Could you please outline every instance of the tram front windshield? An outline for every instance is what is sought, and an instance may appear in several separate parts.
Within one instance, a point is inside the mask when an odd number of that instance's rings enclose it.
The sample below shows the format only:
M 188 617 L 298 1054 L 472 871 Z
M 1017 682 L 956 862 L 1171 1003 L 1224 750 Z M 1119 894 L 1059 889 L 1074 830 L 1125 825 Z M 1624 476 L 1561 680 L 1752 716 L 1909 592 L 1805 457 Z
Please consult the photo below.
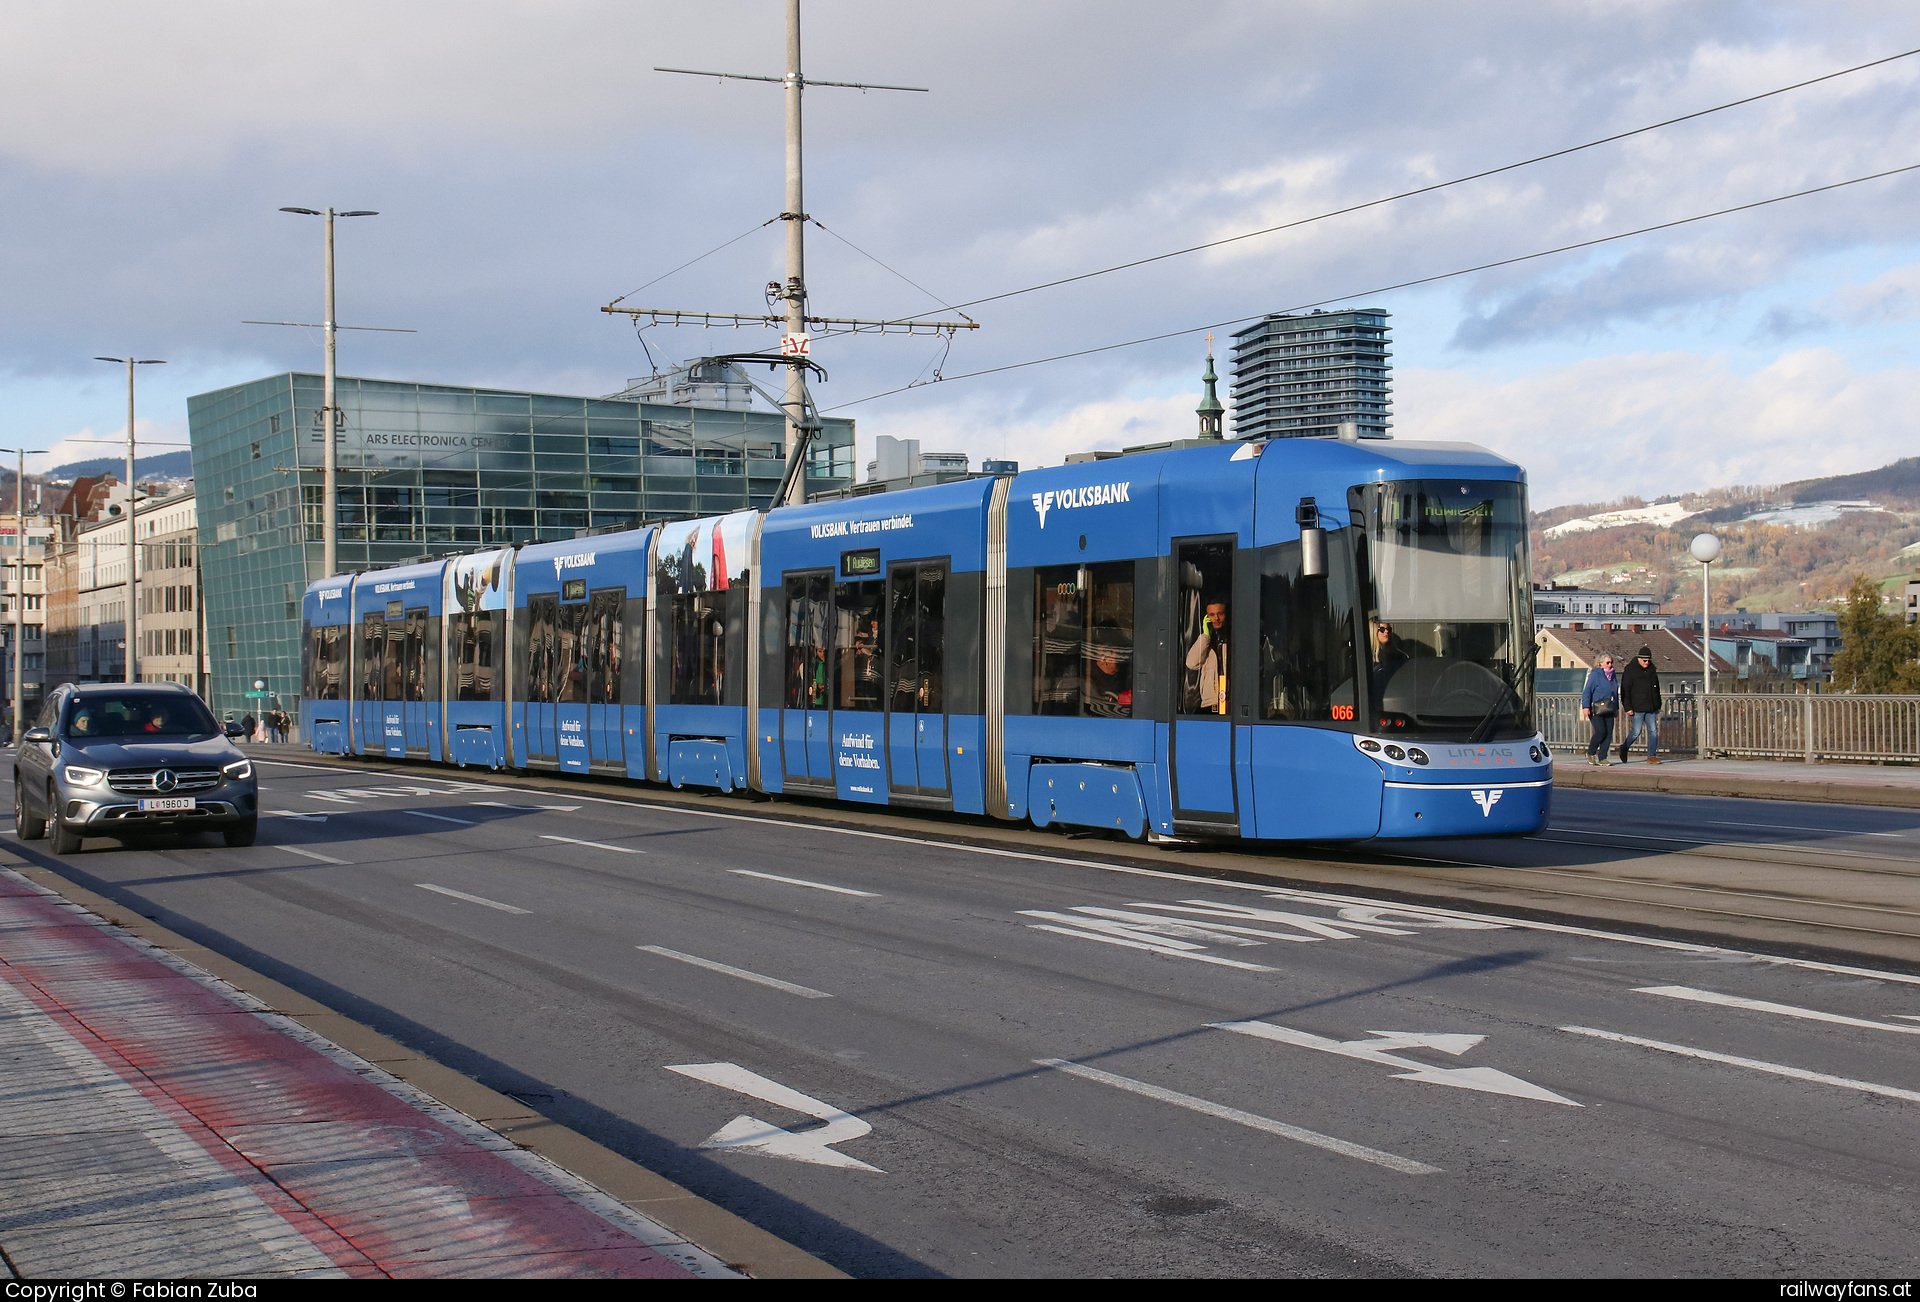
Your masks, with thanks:
M 1387 482 L 1352 489 L 1351 504 L 1362 524 L 1360 578 L 1365 662 L 1371 725 L 1377 733 L 1476 742 L 1529 736 L 1533 733 L 1530 584 L 1524 486 L 1517 483 L 1452 479 Z

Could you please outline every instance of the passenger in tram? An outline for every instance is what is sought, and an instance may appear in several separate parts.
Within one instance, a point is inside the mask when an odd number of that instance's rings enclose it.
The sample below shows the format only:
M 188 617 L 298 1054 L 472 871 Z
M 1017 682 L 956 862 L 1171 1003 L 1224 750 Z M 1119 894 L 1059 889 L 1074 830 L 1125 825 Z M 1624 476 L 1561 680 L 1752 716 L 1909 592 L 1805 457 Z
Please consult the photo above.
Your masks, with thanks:
M 1187 652 L 1184 663 L 1188 670 L 1198 672 L 1198 702 L 1200 712 L 1226 714 L 1228 698 L 1227 621 L 1228 608 L 1224 599 L 1215 596 L 1207 602 L 1200 634 Z
M 1089 670 L 1089 703 L 1092 712 L 1110 717 L 1131 717 L 1133 701 L 1130 654 L 1123 632 L 1116 623 L 1107 620 L 1093 630 L 1091 663 Z

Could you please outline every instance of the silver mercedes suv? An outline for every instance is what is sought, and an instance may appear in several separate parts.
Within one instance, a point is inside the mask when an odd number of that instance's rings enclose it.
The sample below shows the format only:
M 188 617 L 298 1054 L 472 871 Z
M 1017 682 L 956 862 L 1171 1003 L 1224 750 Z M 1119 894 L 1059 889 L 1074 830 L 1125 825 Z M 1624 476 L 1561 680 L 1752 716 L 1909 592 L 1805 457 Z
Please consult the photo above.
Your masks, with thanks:
M 47 701 L 37 724 L 25 732 L 14 754 L 14 809 L 18 835 L 27 841 L 51 834 L 51 849 L 62 856 L 78 850 L 84 836 L 125 838 L 140 834 L 219 828 L 228 847 L 254 844 L 258 822 L 258 789 L 253 763 L 229 740 L 239 727 L 222 728 L 203 701 L 183 684 L 62 684 Z

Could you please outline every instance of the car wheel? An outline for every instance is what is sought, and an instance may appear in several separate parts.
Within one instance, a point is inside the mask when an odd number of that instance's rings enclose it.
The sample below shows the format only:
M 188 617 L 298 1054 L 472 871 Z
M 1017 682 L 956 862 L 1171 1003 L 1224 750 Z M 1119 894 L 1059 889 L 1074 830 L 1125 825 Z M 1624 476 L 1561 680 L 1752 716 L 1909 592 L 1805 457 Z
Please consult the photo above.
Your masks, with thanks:
M 16 781 L 15 786 L 14 808 L 17 835 L 23 840 L 38 840 L 44 838 L 46 831 L 46 819 L 33 817 L 24 796 L 24 789 L 20 783 Z
M 258 830 L 258 821 L 257 817 L 240 824 L 228 825 L 221 830 L 226 846 L 231 847 L 243 847 L 255 844 Z
M 82 838 L 80 832 L 70 827 L 58 813 L 57 793 L 50 786 L 48 796 L 49 847 L 55 855 L 64 856 L 76 853 L 81 848 Z

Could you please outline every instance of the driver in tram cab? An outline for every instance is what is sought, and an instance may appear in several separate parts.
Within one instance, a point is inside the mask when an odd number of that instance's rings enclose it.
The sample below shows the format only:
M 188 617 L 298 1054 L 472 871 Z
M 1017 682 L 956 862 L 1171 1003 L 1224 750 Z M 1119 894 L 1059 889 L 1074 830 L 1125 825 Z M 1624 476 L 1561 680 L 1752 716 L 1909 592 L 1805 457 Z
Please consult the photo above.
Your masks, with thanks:
M 1186 654 L 1184 662 L 1186 669 L 1199 672 L 1199 706 L 1202 713 L 1226 713 L 1228 697 L 1227 640 L 1227 603 L 1217 598 L 1208 602 L 1199 635 Z
M 1383 693 L 1386 685 L 1397 669 L 1411 658 L 1395 633 L 1392 624 L 1377 617 L 1370 620 L 1371 636 L 1370 656 L 1374 663 L 1372 678 L 1374 695 L 1377 702 Z
M 1093 713 L 1114 717 L 1131 717 L 1133 700 L 1130 656 L 1125 637 L 1116 623 L 1108 619 L 1095 627 L 1092 640 L 1088 703 Z

